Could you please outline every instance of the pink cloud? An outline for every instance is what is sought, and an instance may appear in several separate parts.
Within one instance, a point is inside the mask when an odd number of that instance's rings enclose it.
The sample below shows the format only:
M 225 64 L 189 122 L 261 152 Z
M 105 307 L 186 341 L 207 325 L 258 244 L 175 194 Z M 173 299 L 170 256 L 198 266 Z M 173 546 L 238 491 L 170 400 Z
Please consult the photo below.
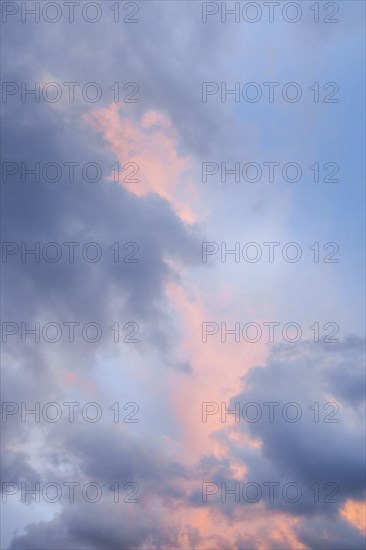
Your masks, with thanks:
M 150 193 L 155 193 L 168 202 L 183 222 L 190 224 L 195 223 L 197 219 L 191 205 L 197 201 L 198 193 L 188 176 L 191 160 L 187 157 L 181 156 L 178 151 L 175 133 L 170 120 L 160 113 L 155 111 L 149 111 L 145 113 L 140 121 L 136 122 L 130 117 L 124 115 L 116 104 L 112 104 L 107 108 L 93 111 L 83 118 L 101 134 L 122 166 L 132 162 L 138 165 L 139 171 L 133 178 L 122 172 L 120 177 L 122 185 L 132 193 L 138 196 L 144 196 Z M 138 182 L 130 181 L 137 178 Z
M 242 378 L 249 368 L 263 361 L 268 354 L 267 345 L 258 343 L 254 346 L 249 344 L 239 346 L 232 340 L 223 344 L 219 339 L 215 339 L 208 343 L 204 344 L 201 339 L 202 329 L 202 322 L 212 318 L 212 309 L 205 304 L 202 291 L 195 285 L 190 288 L 189 297 L 185 289 L 174 283 L 167 283 L 166 291 L 176 313 L 180 318 L 182 326 L 182 338 L 179 351 L 181 357 L 190 362 L 193 372 L 191 376 L 182 376 L 172 381 L 172 394 L 174 398 L 172 405 L 175 409 L 183 430 L 184 446 L 189 451 L 191 458 L 198 459 L 203 455 L 211 452 L 220 456 L 226 455 L 228 451 L 212 437 L 215 432 L 226 427 L 230 431 L 231 422 L 229 414 L 227 424 L 222 424 L 220 414 L 213 415 L 206 424 L 202 422 L 202 402 L 225 402 L 229 409 L 229 402 L 232 396 L 240 393 L 242 386 Z M 258 446 L 260 442 L 248 439 L 247 443 L 251 446 Z M 223 301 L 227 301 L 227 296 L 221 296 Z
M 350 499 L 345 504 L 340 511 L 340 515 L 363 534 L 366 535 L 366 501 L 358 501 Z

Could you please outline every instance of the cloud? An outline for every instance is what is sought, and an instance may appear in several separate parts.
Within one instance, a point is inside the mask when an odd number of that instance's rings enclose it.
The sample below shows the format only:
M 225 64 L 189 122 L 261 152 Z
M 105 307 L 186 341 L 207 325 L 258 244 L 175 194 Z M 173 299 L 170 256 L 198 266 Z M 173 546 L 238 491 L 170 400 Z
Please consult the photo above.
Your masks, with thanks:
M 193 223 L 196 219 L 190 205 L 196 202 L 198 194 L 194 186 L 187 180 L 187 176 L 183 179 L 183 174 L 188 168 L 190 160 L 179 156 L 172 134 L 171 122 L 160 113 L 153 111 L 147 111 L 139 125 L 128 119 L 123 111 L 120 116 L 117 104 L 113 104 L 109 107 L 100 111 L 94 111 L 84 118 L 96 129 L 100 131 L 123 167 L 132 162 L 139 170 L 139 179 L 124 178 L 123 185 L 132 193 L 141 196 L 151 193 L 155 193 L 168 202 L 184 222 Z
M 241 483 L 241 488 L 250 481 L 258 484 L 263 490 L 267 482 L 276 482 L 279 488 L 272 503 L 265 495 L 263 502 L 268 511 L 276 510 L 302 519 L 294 532 L 306 546 L 324 548 L 345 548 L 348 536 L 352 548 L 362 548 L 357 516 L 346 510 L 350 498 L 360 502 L 364 497 L 365 483 L 363 461 L 362 425 L 364 407 L 360 400 L 353 400 L 354 386 L 363 386 L 364 376 L 362 367 L 364 340 L 350 336 L 340 343 L 332 345 L 307 342 L 291 345 L 276 345 L 264 365 L 252 368 L 243 378 L 243 391 L 231 398 L 227 408 L 234 411 L 237 403 L 238 423 L 230 422 L 230 426 L 224 426 L 214 434 L 218 441 L 229 449 L 230 461 L 207 459 L 201 462 L 204 478 L 218 484 L 225 483 L 227 488 L 233 488 L 235 482 Z M 225 504 L 220 499 L 219 494 L 216 498 L 209 496 L 206 506 L 218 508 L 230 517 L 234 517 L 238 508 L 254 505 L 241 497 L 237 504 L 231 494 Z M 281 497 L 281 491 L 287 483 L 296 483 L 302 493 L 296 502 L 289 502 L 300 493 L 290 492 L 288 499 Z M 245 472 L 238 476 L 231 468 L 233 458 L 239 460 L 245 467 Z M 262 444 L 250 448 L 244 443 L 248 435 Z M 191 496 L 196 504 L 201 500 L 199 491 Z M 269 403 L 275 403 L 271 420 L 269 413 Z M 321 414 L 315 416 L 315 410 Z
M 350 137 L 361 135 L 351 115 L 363 96 L 351 74 L 359 58 L 362 3 L 352 3 L 338 26 L 309 23 L 256 25 L 202 23 L 200 2 L 139 2 L 139 25 L 112 24 L 112 10 L 95 26 L 82 21 L 47 24 L 11 22 L 3 27 L 7 48 L 3 71 L 9 81 L 33 83 L 98 81 L 104 93 L 96 104 L 84 100 L 35 103 L 12 97 L 4 104 L 2 157 L 5 162 L 45 163 L 98 163 L 104 171 L 100 182 L 83 181 L 79 174 L 71 184 L 64 175 L 59 182 L 20 182 L 19 174 L 2 184 L 4 240 L 19 243 L 61 243 L 63 255 L 61 262 L 21 261 L 20 251 L 3 263 L 3 320 L 19 323 L 97 322 L 103 329 L 103 338 L 92 344 L 78 337 L 73 344 L 65 336 L 58 342 L 20 342 L 20 331 L 3 344 L 3 400 L 31 406 L 51 401 L 99 402 L 104 411 L 101 423 L 86 423 L 78 412 L 75 423 L 22 420 L 15 414 L 4 423 L 3 479 L 20 483 L 80 481 L 101 483 L 106 496 L 98 503 L 62 500 L 59 505 L 14 502 L 6 508 L 17 522 L 8 524 L 3 547 L 38 549 L 130 549 L 211 548 L 257 549 L 361 548 L 362 455 L 360 430 L 363 401 L 362 340 L 354 335 L 333 346 L 307 343 L 271 348 L 266 345 L 201 343 L 201 322 L 209 320 L 231 323 L 243 318 L 289 320 L 296 312 L 304 323 L 316 313 L 343 321 L 343 333 L 359 332 L 360 284 L 348 289 L 355 259 L 359 257 L 359 239 L 353 239 L 359 194 L 354 183 L 362 180 L 354 166 L 360 166 Z M 246 240 L 332 240 L 345 231 L 345 262 L 340 266 L 312 264 L 311 269 L 279 264 L 201 266 L 201 240 L 233 241 Z M 324 181 L 312 187 L 307 177 L 296 186 L 271 184 L 201 185 L 200 162 L 301 161 L 304 169 L 313 162 L 335 160 L 349 166 L 339 187 L 327 187 Z M 311 81 L 337 78 L 348 82 L 339 111 L 322 105 L 222 102 L 219 93 L 213 102 L 202 104 L 201 89 L 203 81 L 234 82 L 301 79 L 305 94 Z M 201 485 L 206 478 L 216 482 L 299 482 L 305 494 L 297 505 L 282 500 L 271 503 L 202 502 Z M 223 424 L 217 414 L 208 425 L 201 422 L 202 401 L 227 402 L 298 402 L 304 414 L 297 424 L 286 421 Z M 115 503 L 108 487 L 114 481 L 140 483 L 141 501 L 137 504 Z M 110 404 L 137 401 L 140 406 L 139 424 L 112 423 Z M 114 343 L 111 324 L 138 323 L 138 344 Z M 138 104 L 113 103 L 110 85 L 138 84 Z M 137 163 L 139 182 L 115 182 L 111 168 L 118 163 Z M 89 262 L 80 254 L 84 243 L 98 242 L 103 252 L 99 262 Z M 131 249 L 123 245 L 136 242 L 139 263 L 114 262 L 117 242 L 124 257 Z M 339 484 L 339 503 L 324 503 L 324 485 L 330 481 Z M 76 241 L 76 262 L 69 262 L 63 243 Z M 315 504 L 307 486 L 319 482 L 322 500 Z M 324 417 L 335 411 L 340 423 L 324 423 Z M 317 409 L 322 421 L 312 421 Z M 340 409 L 324 408 L 330 401 Z

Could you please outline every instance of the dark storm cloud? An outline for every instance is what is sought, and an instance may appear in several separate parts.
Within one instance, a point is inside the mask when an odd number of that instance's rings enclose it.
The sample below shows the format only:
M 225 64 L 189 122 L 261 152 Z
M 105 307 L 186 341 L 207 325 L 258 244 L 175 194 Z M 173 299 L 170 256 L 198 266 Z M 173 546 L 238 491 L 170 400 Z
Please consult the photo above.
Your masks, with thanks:
M 355 529 L 347 522 L 340 519 L 336 522 L 327 518 L 313 518 L 303 520 L 298 528 L 294 529 L 303 544 L 307 545 L 310 549 L 331 550 L 361 550 L 365 548 L 365 538 L 360 532 Z
M 363 500 L 365 492 L 364 445 L 362 429 L 364 409 L 359 388 L 364 388 L 365 378 L 363 360 L 364 341 L 357 337 L 350 337 L 336 345 L 307 343 L 276 346 L 265 365 L 251 369 L 243 379 L 245 390 L 231 399 L 228 409 L 235 410 L 235 403 L 240 403 L 240 411 L 246 403 L 257 403 L 264 413 L 262 418 L 255 422 L 244 421 L 241 415 L 240 424 L 232 424 L 232 430 L 246 432 L 253 438 L 262 442 L 262 448 L 251 448 L 230 441 L 225 430 L 216 433 L 216 437 L 230 448 L 231 456 L 242 461 L 249 471 L 242 480 L 230 470 L 230 461 L 208 457 L 201 460 L 199 467 L 201 479 L 216 483 L 219 488 L 224 482 L 227 489 L 233 489 L 235 482 L 240 482 L 240 491 L 245 483 L 254 482 L 260 485 L 265 496 L 261 500 L 268 511 L 282 511 L 301 518 L 297 533 L 303 543 L 312 548 L 346 548 L 348 539 L 351 548 L 362 548 L 362 538 L 355 528 L 338 517 L 339 512 L 348 499 Z M 205 506 L 219 507 L 222 512 L 233 518 L 240 508 L 254 506 L 240 494 L 240 502 L 235 502 L 233 495 L 227 495 L 227 501 L 222 503 L 220 490 L 216 496 L 208 497 Z M 302 491 L 301 499 L 293 503 L 281 497 L 282 486 L 290 482 L 296 482 Z M 301 407 L 302 418 L 293 424 L 281 415 L 282 406 L 288 403 L 296 403 Z M 336 401 L 340 404 L 336 417 L 338 423 L 326 423 L 326 415 L 334 412 L 334 408 L 322 410 L 323 404 Z M 270 503 L 264 488 L 267 481 L 280 483 L 274 502 Z M 273 422 L 270 422 L 263 403 L 279 402 Z M 191 496 L 192 505 L 202 506 L 202 492 L 198 489 Z M 314 422 L 314 413 L 307 408 L 320 403 L 320 422 Z M 314 484 L 319 484 L 319 499 L 314 495 Z M 287 417 L 294 418 L 294 408 Z M 254 416 L 253 408 L 247 416 Z
M 24 535 L 14 537 L 8 549 L 38 550 L 42 549 L 59 550 L 84 550 L 88 549 L 97 550 L 107 549 L 113 550 L 138 549 L 143 542 L 152 544 L 166 540 L 170 540 L 173 544 L 173 535 L 164 530 L 160 524 L 159 518 L 153 513 L 147 513 L 137 516 L 127 511 L 118 512 L 115 508 L 119 505 L 104 506 L 97 502 L 94 506 L 84 503 L 70 506 L 52 520 L 48 522 L 43 522 L 28 525 Z
M 61 425 L 49 432 L 52 437 L 52 446 L 43 450 L 43 459 L 47 460 L 48 468 L 39 476 L 26 478 L 30 486 L 36 481 L 57 483 L 62 487 L 64 482 L 78 482 L 82 487 L 91 480 L 102 488 L 103 495 L 100 501 L 93 504 L 84 501 L 78 492 L 74 503 L 69 503 L 67 491 L 63 491 L 62 510 L 50 521 L 29 524 L 24 535 L 14 537 L 9 548 L 40 549 L 72 549 L 77 548 L 110 549 L 139 548 L 141 544 L 153 545 L 170 544 L 174 547 L 179 547 L 175 524 L 165 521 L 169 506 L 174 506 L 183 496 L 183 491 L 179 489 L 179 483 L 188 476 L 182 466 L 170 459 L 164 441 L 148 436 L 142 441 L 131 436 L 123 430 L 106 429 L 101 426 L 91 425 L 81 428 L 76 424 L 72 426 Z M 114 502 L 109 488 L 117 483 L 122 487 L 129 481 L 138 485 L 137 503 L 127 502 L 121 499 L 126 495 L 121 491 L 120 502 Z
M 3 242 L 25 242 L 31 247 L 33 243 L 96 242 L 103 247 L 103 257 L 95 264 L 84 261 L 79 255 L 72 264 L 62 258 L 58 263 L 34 262 L 30 257 L 24 264 L 15 256 L 2 265 L 4 287 L 8 290 L 3 296 L 3 320 L 20 323 L 77 321 L 81 323 L 94 321 L 106 328 L 114 322 L 136 321 L 141 329 L 138 351 L 146 357 L 155 354 L 164 365 L 181 369 L 172 355 L 178 331 L 166 310 L 164 287 L 168 280 L 179 281 L 179 274 L 165 261 L 170 258 L 192 266 L 199 257 L 199 230 L 183 224 L 166 201 L 154 195 L 139 198 L 127 192 L 122 186 L 104 179 L 98 183 L 75 182 L 35 183 L 31 177 L 23 184 L 17 178 L 2 184 Z M 164 493 L 166 498 L 180 498 L 181 491 L 174 481 L 185 476 L 179 463 L 163 459 L 159 444 L 147 436 L 139 440 L 112 429 L 107 434 L 103 427 L 83 425 L 79 432 L 67 423 L 56 425 L 21 423 L 18 416 L 8 419 L 4 433 L 4 450 L 6 454 L 1 478 L 5 481 L 34 483 L 40 480 L 64 480 L 59 470 L 66 466 L 74 477 L 92 477 L 102 482 L 117 478 L 126 481 L 133 479 L 145 486 L 145 492 Z M 80 119 L 85 107 L 37 105 L 30 102 L 15 104 L 10 101 L 4 106 L 2 160 L 26 164 L 75 161 L 80 163 L 97 162 L 106 170 L 116 159 L 101 146 L 100 138 Z M 108 506 L 97 512 L 81 503 L 66 507 L 54 521 L 30 526 L 26 536 L 14 539 L 11 547 L 38 548 L 137 548 L 142 541 L 173 540 L 172 529 L 162 534 L 160 513 L 152 514 L 150 510 L 136 511 L 131 519 L 125 509 L 111 517 Z M 78 371 L 86 377 L 97 360 L 97 351 L 109 347 L 103 341 L 93 346 L 78 341 L 75 345 L 58 343 L 51 347 L 45 344 L 20 343 L 19 334 L 3 346 L 3 396 L 6 401 L 28 403 L 67 400 L 68 396 L 58 383 L 66 370 Z M 10 52 L 5 80 L 38 81 L 43 70 L 63 79 L 103 81 L 108 73 L 90 74 L 88 65 L 82 69 L 83 55 L 70 71 L 71 58 L 77 60 L 68 48 L 72 40 L 53 28 L 52 35 L 37 34 L 39 28 L 21 25 L 8 40 Z M 132 241 L 139 245 L 139 262 L 135 264 L 115 263 L 108 247 L 117 242 L 124 244 Z M 34 465 L 39 436 L 48 443 L 41 452 L 44 462 L 42 469 Z M 54 56 L 61 44 L 66 44 L 64 58 Z M 30 453 L 16 450 L 15 443 L 28 449 Z M 76 40 L 90 39 L 89 33 L 82 37 L 77 34 Z M 26 45 L 27 39 L 32 45 L 32 55 Z M 130 81 L 135 75 L 128 71 Z M 109 77 L 115 80 L 115 70 Z M 124 78 L 127 71 L 120 68 Z
M 19 484 L 24 482 L 30 487 L 41 480 L 41 477 L 37 471 L 29 465 L 30 456 L 27 456 L 25 453 L 17 451 L 8 451 L 4 445 L 3 452 L 3 457 L 1 463 L 1 477 L 2 483 L 12 483 Z M 2 492 L 6 486 L 2 485 Z M 3 436 L 5 440 L 5 435 L 3 430 Z
M 237 430 L 243 430 L 262 442 L 262 449 L 250 449 L 231 446 L 234 456 L 240 457 L 249 469 L 246 479 L 262 483 L 267 480 L 285 482 L 296 481 L 306 491 L 298 503 L 288 503 L 280 498 L 272 505 L 295 515 L 312 515 L 321 512 L 325 514 L 336 514 L 347 498 L 363 499 L 365 481 L 363 465 L 364 448 L 361 430 L 363 415 L 363 407 L 355 409 L 348 406 L 357 386 L 364 386 L 363 357 L 363 340 L 352 337 L 339 344 L 317 345 L 307 343 L 276 347 L 265 366 L 252 368 L 243 380 L 246 389 L 230 401 L 230 410 L 237 401 L 241 410 L 244 405 L 253 402 L 259 404 L 264 415 L 257 422 L 246 422 L 242 415 Z M 328 503 L 324 493 L 319 503 L 314 504 L 314 498 L 307 487 L 316 482 L 322 487 L 330 481 L 340 486 L 337 496 L 339 503 Z M 282 415 L 283 406 L 289 403 L 295 403 L 301 408 L 301 418 L 296 422 L 290 422 L 287 418 L 294 418 L 294 408 L 288 413 L 288 417 Z M 262 403 L 278 402 L 273 422 L 269 422 L 268 409 Z M 319 422 L 314 422 L 314 411 L 308 409 L 318 402 L 320 406 Z M 335 401 L 339 399 L 339 412 L 332 407 L 323 409 L 324 404 Z
M 29 256 L 24 264 L 20 260 L 20 254 L 9 258 L 3 266 L 4 282 L 8 289 L 4 305 L 4 318 L 15 321 L 36 319 L 41 315 L 67 320 L 110 322 L 117 315 L 120 320 L 154 321 L 146 335 L 152 343 L 160 336 L 163 349 L 168 347 L 169 335 L 164 332 L 161 320 L 167 319 L 160 305 L 166 280 L 177 277 L 165 261 L 168 256 L 192 264 L 198 256 L 199 247 L 196 230 L 183 225 L 165 201 L 154 195 L 138 198 L 125 191 L 120 185 L 107 181 L 96 183 L 75 182 L 35 183 L 30 177 L 27 182 L 8 181 L 2 186 L 4 242 L 25 242 L 30 249 L 38 241 L 42 247 L 45 243 L 56 242 L 62 247 L 62 258 L 56 263 L 41 261 L 37 263 Z M 48 162 L 62 163 L 72 159 L 83 164 L 92 161 L 107 167 L 112 159 L 90 152 L 71 130 L 81 127 L 76 124 L 65 129 L 57 119 L 49 119 L 42 109 L 33 108 L 34 124 L 30 126 L 14 121 L 4 128 L 9 130 L 2 157 L 32 166 L 37 161 L 43 165 Z M 86 262 L 81 255 L 81 247 L 87 242 L 96 242 L 101 246 L 103 255 L 97 263 Z M 123 258 L 132 250 L 123 251 L 123 245 L 132 241 L 138 245 L 137 263 L 122 263 Z M 76 250 L 74 263 L 69 263 L 67 250 L 62 242 L 80 242 Z M 108 247 L 119 241 L 121 248 L 120 261 L 115 264 L 113 252 Z
M 347 341 L 342 344 L 341 348 L 343 356 L 343 361 L 335 362 L 327 368 L 327 373 L 326 382 L 328 391 L 335 396 L 335 398 L 356 409 L 362 410 L 362 405 L 365 399 L 365 373 L 364 364 L 365 342 L 357 338 L 350 337 Z
M 220 105 L 210 109 L 203 109 L 201 98 L 202 81 L 215 79 L 222 73 L 225 79 L 226 63 L 225 48 L 228 40 L 234 41 L 232 30 L 224 26 L 219 29 L 201 23 L 201 6 L 191 2 L 140 2 L 139 24 L 114 25 L 108 17 L 93 25 L 79 21 L 72 25 L 61 21 L 56 25 L 41 23 L 18 24 L 10 18 L 4 29 L 4 39 L 7 43 L 8 53 L 4 60 L 6 80 L 19 82 L 26 81 L 34 82 L 44 77 L 49 81 L 86 83 L 92 81 L 100 83 L 103 89 L 103 100 L 95 106 L 107 105 L 112 97 L 107 88 L 115 82 L 124 83 L 132 81 L 140 86 L 139 101 L 135 109 L 141 113 L 151 108 L 161 110 L 169 116 L 180 133 L 183 147 L 194 154 L 217 154 L 224 146 L 229 153 L 238 135 L 233 115 Z M 91 105 L 77 102 L 79 110 L 84 111 Z M 89 55 L 97 49 L 98 55 Z M 210 42 L 210 49 L 204 46 Z M 11 97 L 9 103 L 14 104 Z
M 317 402 L 323 410 L 323 404 L 330 402 L 343 394 L 348 401 L 355 384 L 362 387 L 364 380 L 364 373 L 362 367 L 362 343 L 361 339 L 351 338 L 338 347 L 338 344 L 317 346 L 313 344 L 305 344 L 292 350 L 280 349 L 272 355 L 266 367 L 258 367 L 250 370 L 245 380 L 248 389 L 232 400 L 243 404 L 252 401 L 259 403 L 270 402 L 278 402 L 282 405 L 291 402 L 300 404 L 303 417 L 296 423 L 287 422 L 280 413 L 272 424 L 266 420 L 248 424 L 247 428 L 253 437 L 258 438 L 263 442 L 262 457 L 249 462 L 251 477 L 262 479 L 264 474 L 270 474 L 282 477 L 285 471 L 288 478 L 292 478 L 304 485 L 317 481 L 322 484 L 333 481 L 340 486 L 339 495 L 343 502 L 345 498 L 362 498 L 364 489 L 363 445 L 358 426 L 363 417 L 362 408 L 351 412 L 346 407 L 347 401 L 340 400 L 340 407 L 336 417 L 328 418 L 326 413 L 333 412 L 332 407 L 321 413 L 319 422 L 314 422 L 313 413 L 308 408 Z M 304 500 L 303 512 L 315 513 L 314 506 L 307 507 Z M 334 372 L 341 374 L 338 379 L 334 378 Z M 334 506 L 323 506 L 324 511 Z M 328 420 L 339 420 L 335 424 Z M 296 506 L 290 506 L 290 510 L 295 510 Z M 343 392 L 336 389 L 343 387 Z

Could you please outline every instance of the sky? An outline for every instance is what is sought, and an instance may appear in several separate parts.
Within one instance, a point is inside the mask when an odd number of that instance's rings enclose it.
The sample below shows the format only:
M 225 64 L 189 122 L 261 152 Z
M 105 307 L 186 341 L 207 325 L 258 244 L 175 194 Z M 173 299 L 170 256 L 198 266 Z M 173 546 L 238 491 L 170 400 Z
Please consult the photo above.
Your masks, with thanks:
M 1 1 L 1 38 L 2 366 L 1 548 L 8 550 L 214 550 L 359 550 L 365 548 L 365 346 L 365 77 L 365 5 L 363 1 L 233 2 L 170 0 L 118 1 Z

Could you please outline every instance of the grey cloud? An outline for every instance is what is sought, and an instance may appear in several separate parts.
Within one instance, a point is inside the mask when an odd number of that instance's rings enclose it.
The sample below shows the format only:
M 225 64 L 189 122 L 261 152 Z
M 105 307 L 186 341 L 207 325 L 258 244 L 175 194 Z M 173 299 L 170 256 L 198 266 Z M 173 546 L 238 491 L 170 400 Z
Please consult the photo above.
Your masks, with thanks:
M 251 369 L 245 379 L 245 390 L 231 400 L 231 407 L 237 400 L 241 405 L 251 402 L 259 403 L 264 411 L 263 402 L 280 402 L 273 424 L 265 417 L 257 422 L 240 424 L 242 430 L 248 431 L 251 436 L 260 439 L 263 444 L 262 450 L 246 456 L 246 450 L 236 450 L 249 467 L 248 477 L 259 481 L 266 479 L 296 481 L 304 488 L 316 481 L 322 485 L 332 481 L 339 485 L 339 505 L 343 504 L 346 498 L 362 499 L 364 490 L 363 447 L 360 429 L 362 422 L 362 407 L 354 411 L 348 407 L 347 387 L 354 387 L 349 381 L 362 385 L 365 377 L 361 367 L 363 340 L 356 338 L 350 338 L 339 345 L 317 345 L 305 343 L 293 348 L 281 345 L 273 353 L 265 366 Z M 301 500 L 298 505 L 281 505 L 294 514 L 313 514 L 321 509 L 323 513 L 337 513 L 337 505 L 323 503 L 316 507 L 310 498 Z M 292 423 L 284 419 L 280 412 L 284 404 L 294 402 L 301 407 L 302 417 L 298 422 Z M 328 413 L 336 411 L 331 407 L 324 411 L 323 404 L 331 402 L 334 395 L 328 390 L 343 387 L 343 391 L 337 391 L 336 399 L 343 394 L 347 398 L 339 402 L 339 411 L 330 418 Z M 317 401 L 320 405 L 320 421 L 315 423 L 313 413 L 309 408 Z M 334 372 L 343 373 L 338 379 L 334 377 Z M 335 419 L 338 423 L 328 422 Z
M 357 387 L 364 387 L 363 353 L 364 341 L 358 337 L 350 336 L 337 345 L 306 343 L 275 346 L 265 365 L 252 368 L 243 379 L 243 391 L 231 399 L 227 406 L 232 411 L 239 402 L 241 412 L 243 405 L 253 402 L 259 404 L 264 414 L 260 420 L 251 423 L 244 421 L 242 415 L 239 424 L 232 424 L 231 431 L 249 435 L 262 443 L 261 448 L 252 448 L 228 437 L 228 428 L 216 432 L 215 437 L 230 449 L 230 456 L 242 462 L 249 472 L 241 479 L 231 470 L 231 461 L 208 456 L 201 459 L 196 472 L 201 480 L 213 482 L 219 485 L 225 483 L 227 489 L 233 489 L 235 481 L 240 483 L 240 490 L 246 483 L 253 482 L 260 485 L 263 491 L 262 500 L 267 513 L 280 511 L 301 519 L 296 533 L 302 542 L 312 548 L 330 549 L 346 548 L 348 539 L 351 548 L 363 548 L 359 531 L 339 517 L 339 512 L 348 499 L 363 500 L 365 493 L 363 426 L 363 408 Z M 193 505 L 220 509 L 222 513 L 233 519 L 242 508 L 249 511 L 256 506 L 241 496 L 239 502 L 235 502 L 233 495 L 228 495 L 225 504 L 220 500 L 220 492 L 203 503 L 200 485 L 189 497 Z M 301 407 L 302 417 L 298 422 L 292 423 L 283 418 L 281 412 L 283 405 L 294 401 Z M 293 503 L 281 497 L 281 491 L 285 483 L 296 482 L 301 490 L 301 499 Z M 339 402 L 338 423 L 324 423 L 324 416 L 330 410 L 322 411 L 322 405 L 335 399 Z M 278 482 L 280 486 L 273 502 L 268 502 L 265 482 Z M 274 422 L 270 423 L 263 403 L 276 402 L 280 404 L 275 415 Z M 320 421 L 315 424 L 313 414 L 309 409 L 316 401 L 320 404 Z M 315 484 L 319 484 L 319 502 L 314 495 Z M 249 548 L 244 538 L 239 547 Z
M 365 546 L 365 539 L 363 535 L 346 521 L 339 519 L 335 522 L 331 520 L 322 518 L 305 519 L 296 530 L 297 534 L 302 542 L 310 548 L 320 550 L 351 550 L 363 550 Z

